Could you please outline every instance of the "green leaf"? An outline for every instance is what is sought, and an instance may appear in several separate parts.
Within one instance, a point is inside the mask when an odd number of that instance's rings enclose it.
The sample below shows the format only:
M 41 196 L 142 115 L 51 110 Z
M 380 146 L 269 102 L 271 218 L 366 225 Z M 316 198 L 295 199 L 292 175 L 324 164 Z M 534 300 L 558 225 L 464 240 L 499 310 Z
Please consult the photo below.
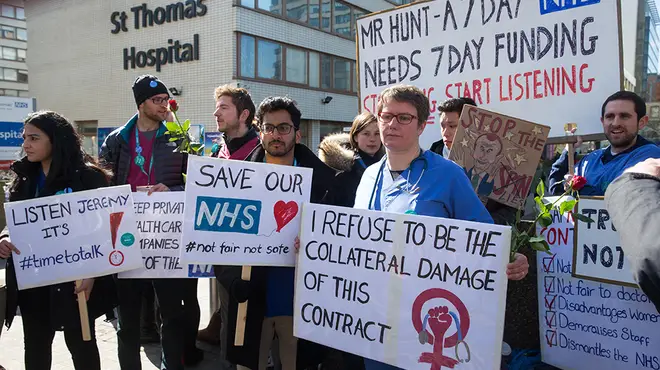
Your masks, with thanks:
M 518 209 L 516 213 L 516 218 L 515 225 L 517 226 L 520 222 L 521 218 L 522 210 Z
M 576 213 L 572 216 L 582 222 L 589 223 L 589 224 L 595 221 L 592 219 L 579 213 Z
M 196 154 L 199 154 L 204 147 L 204 144 L 200 143 L 191 143 L 190 146 L 191 150 Z
M 539 224 L 543 227 L 547 227 L 551 225 L 552 223 L 552 218 L 549 213 L 545 212 L 541 214 L 539 220 Z
M 183 132 L 180 126 L 176 123 L 172 122 L 167 122 L 165 125 L 169 132 L 177 133 L 181 133 Z
M 539 242 L 535 242 L 537 243 L 531 243 L 531 248 L 534 250 L 544 252 L 548 252 L 549 250 L 549 246 L 545 243 Z
M 184 182 L 184 184 L 187 180 L 187 175 L 184 173 L 182 173 L 183 178 Z
M 186 131 L 187 132 L 190 127 L 191 123 L 189 119 L 187 119 L 182 125 L 183 131 Z
M 559 209 L 561 215 L 564 215 L 566 212 L 571 211 L 574 209 L 576 204 L 577 204 L 577 200 L 574 199 L 574 200 L 565 201 L 561 203 L 560 207 L 560 211 Z
M 169 140 L 169 142 L 174 142 L 178 140 L 180 138 L 176 137 L 171 137 Z
M 542 198 L 538 196 L 537 195 L 534 199 L 536 203 L 538 206 L 540 213 L 547 213 L 548 209 L 546 205 L 543 202 Z
M 545 237 L 541 236 L 534 236 L 536 237 L 531 237 L 529 240 L 530 243 L 534 243 L 543 242 L 546 240 Z
M 536 188 L 536 192 L 539 197 L 543 198 L 545 194 L 545 187 L 543 182 L 541 179 L 538 184 Z

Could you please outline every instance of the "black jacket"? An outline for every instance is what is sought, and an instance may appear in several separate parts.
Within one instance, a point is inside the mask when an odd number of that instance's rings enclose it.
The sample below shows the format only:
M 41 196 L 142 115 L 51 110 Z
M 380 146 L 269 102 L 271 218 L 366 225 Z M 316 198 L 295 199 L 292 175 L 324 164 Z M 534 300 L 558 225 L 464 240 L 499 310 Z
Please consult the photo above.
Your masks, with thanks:
M 444 144 L 444 142 L 441 138 L 441 140 L 434 142 L 431 147 L 430 150 L 435 153 L 439 155 L 443 156 Z
M 660 314 L 660 178 L 642 174 L 624 173 L 609 185 L 605 194 L 606 206 L 619 233 L 622 247 L 631 263 L 633 275 L 641 289 L 651 299 Z
M 252 267 L 248 305 L 245 339 L 243 346 L 233 346 L 233 339 L 235 335 L 238 310 L 238 301 L 235 295 L 236 290 L 235 281 L 241 279 L 241 266 L 214 266 L 214 271 L 217 279 L 230 294 L 228 318 L 228 327 L 227 360 L 232 363 L 242 365 L 252 369 L 258 369 L 258 363 L 261 333 L 263 320 L 266 312 L 266 291 L 268 267 Z M 327 166 L 316 157 L 313 152 L 303 145 L 296 143 L 294 155 L 300 167 L 313 168 L 313 173 L 311 191 L 311 203 L 333 204 L 334 200 L 333 194 L 335 171 Z M 302 369 L 319 364 L 323 359 L 323 347 L 301 339 L 298 343 L 297 360 L 297 368 Z M 258 146 L 246 160 L 254 162 L 263 162 L 265 152 L 262 146 Z
M 335 205 L 350 207 L 354 207 L 356 192 L 362 176 L 367 167 L 379 161 L 384 156 L 384 150 L 382 146 L 379 152 L 372 156 L 361 151 L 355 152 L 351 147 L 349 134 L 343 133 L 339 133 L 326 136 L 319 146 L 318 155 L 323 162 L 335 170 L 340 171 L 336 177 Z
M 155 138 L 153 152 L 153 169 L 156 183 L 162 183 L 172 190 L 184 190 L 183 173 L 186 173 L 187 165 L 187 154 L 173 152 L 180 142 L 169 142 L 169 136 L 164 134 L 167 130 L 164 124 L 161 124 Z M 137 119 L 137 113 L 123 126 L 110 133 L 103 144 L 99 155 L 100 161 L 112 171 L 114 175 L 111 185 L 122 185 L 126 184 L 130 168 L 135 154 L 131 152 L 129 141 L 130 135 L 134 135 Z
M 74 282 L 68 282 L 18 291 L 13 258 L 7 260 L 7 305 L 5 325 L 9 328 L 15 316 L 17 307 L 28 307 L 32 310 L 44 307 L 44 315 L 50 315 L 52 325 L 54 330 L 60 330 L 67 326 L 80 326 L 80 318 L 76 298 L 74 294 L 75 286 Z M 108 181 L 104 173 L 81 164 L 75 175 L 69 182 L 46 187 L 40 192 L 39 197 L 53 196 L 57 191 L 70 187 L 74 192 L 94 189 L 108 186 Z M 11 168 L 16 174 L 18 182 L 16 188 L 9 193 L 9 202 L 34 199 L 37 186 L 37 181 L 40 167 L 39 163 L 30 163 L 25 158 L 12 164 Z M 88 302 L 89 318 L 94 319 L 111 310 L 117 303 L 115 287 L 111 276 L 96 277 L 94 286 Z M 6 226 L 0 238 L 10 235 Z

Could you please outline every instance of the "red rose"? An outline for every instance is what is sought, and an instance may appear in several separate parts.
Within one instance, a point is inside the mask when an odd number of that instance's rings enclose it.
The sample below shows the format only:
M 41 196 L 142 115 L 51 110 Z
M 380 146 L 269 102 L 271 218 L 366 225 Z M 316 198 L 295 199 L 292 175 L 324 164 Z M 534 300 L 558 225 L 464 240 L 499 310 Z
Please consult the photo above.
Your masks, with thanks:
M 582 189 L 587 183 L 587 181 L 585 177 L 581 176 L 575 176 L 570 180 L 570 185 L 571 189 L 578 191 Z
M 178 105 L 176 101 L 177 100 L 171 99 L 169 101 L 169 105 L 170 109 L 172 112 L 176 112 L 178 109 Z

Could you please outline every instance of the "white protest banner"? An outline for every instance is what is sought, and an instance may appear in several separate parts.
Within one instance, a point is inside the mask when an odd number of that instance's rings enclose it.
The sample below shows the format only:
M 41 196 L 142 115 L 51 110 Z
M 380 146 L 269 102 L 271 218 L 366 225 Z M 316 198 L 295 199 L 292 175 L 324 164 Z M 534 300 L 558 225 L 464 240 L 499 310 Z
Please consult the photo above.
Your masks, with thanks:
M 620 244 L 620 238 L 606 208 L 604 199 L 595 197 L 581 197 L 578 206 L 578 212 L 591 219 L 595 222 L 589 223 L 576 220 L 575 241 L 572 272 L 574 277 L 607 283 L 625 285 L 633 287 L 638 287 L 632 274 L 629 260 L 625 257 L 624 252 Z
M 617 11 L 618 1 L 499 0 L 483 1 L 445 0 L 424 2 L 362 17 L 357 22 L 360 108 L 375 113 L 379 95 L 385 88 L 399 83 L 412 84 L 422 89 L 429 98 L 431 115 L 421 139 L 424 148 L 441 139 L 438 105 L 449 98 L 472 97 L 479 106 L 524 120 L 551 126 L 550 137 L 565 136 L 563 125 L 569 122 L 577 122 L 581 134 L 603 133 L 600 123 L 600 107 L 608 96 L 622 88 L 622 67 L 620 61 L 620 42 Z
M 21 255 L 14 255 L 17 279 L 19 290 L 122 272 L 142 267 L 141 254 L 136 241 L 140 237 L 134 212 L 130 186 L 124 185 L 14 202 L 5 203 L 5 212 L 12 243 L 21 251 Z
M 180 241 L 182 233 L 185 193 L 181 192 L 156 192 L 149 195 L 144 192 L 133 193 L 134 206 L 139 230 L 141 237 L 138 244 L 142 254 L 143 268 L 120 273 L 118 278 L 179 278 L 196 277 L 195 272 L 200 268 L 208 271 L 209 266 L 186 265 L 180 262 Z
M 553 224 L 545 228 L 538 227 L 537 232 L 547 239 L 551 254 L 537 253 L 539 320 L 542 357 L 544 362 L 565 370 L 596 369 L 603 370 L 660 369 L 660 316 L 652 303 L 639 289 L 579 279 L 571 276 L 574 229 L 573 216 L 563 217 L 556 212 L 552 212 Z M 557 198 L 548 198 L 549 203 Z M 582 196 L 579 203 L 583 202 Z
M 500 369 L 500 364 L 507 282 L 506 267 L 509 258 L 511 231 L 509 227 L 471 222 L 404 214 L 396 214 L 304 203 L 300 248 L 296 270 L 294 313 L 294 336 L 407 369 L 436 369 L 458 365 L 462 369 Z
M 300 227 L 300 210 L 302 203 L 310 200 L 312 170 L 308 168 L 212 158 L 190 156 L 188 163 L 183 231 L 182 244 L 182 260 L 188 263 L 259 266 L 293 266 L 295 261 L 293 244 Z

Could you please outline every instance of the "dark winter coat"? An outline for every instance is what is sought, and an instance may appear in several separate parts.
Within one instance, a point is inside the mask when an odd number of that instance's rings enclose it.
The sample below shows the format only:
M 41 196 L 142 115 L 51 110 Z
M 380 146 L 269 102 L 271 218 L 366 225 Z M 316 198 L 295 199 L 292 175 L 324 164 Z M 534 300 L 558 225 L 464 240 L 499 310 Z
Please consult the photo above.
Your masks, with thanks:
M 258 362 L 262 325 L 266 312 L 267 267 L 252 267 L 248 300 L 247 319 L 243 346 L 233 346 L 233 340 L 235 336 L 238 311 L 238 301 L 235 295 L 236 290 L 235 281 L 241 279 L 241 266 L 214 266 L 214 271 L 218 280 L 230 294 L 228 318 L 228 337 L 230 341 L 227 345 L 227 360 L 233 364 L 241 365 L 253 369 L 258 369 Z M 311 203 L 333 204 L 333 196 L 335 171 L 327 166 L 316 157 L 313 152 L 303 145 L 296 143 L 294 155 L 299 167 L 313 168 L 311 192 Z M 324 350 L 322 346 L 303 340 L 299 338 L 297 354 L 297 368 L 302 369 L 319 364 L 323 360 Z M 259 145 L 246 160 L 254 162 L 263 162 L 265 154 L 263 147 Z
M 173 152 L 179 143 L 169 141 L 169 136 L 164 134 L 167 130 L 164 124 L 161 124 L 156 134 L 153 150 L 153 168 L 156 184 L 161 183 L 174 191 L 184 190 L 184 185 L 183 175 L 186 171 L 187 165 L 187 154 Z M 112 171 L 114 175 L 111 185 L 121 185 L 126 184 L 129 172 L 135 153 L 131 152 L 129 135 L 133 135 L 138 118 L 137 113 L 123 126 L 110 133 L 103 144 L 99 155 L 100 161 Z
M 350 207 L 354 206 L 356 192 L 362 176 L 367 167 L 374 163 L 378 162 L 384 154 L 383 147 L 376 155 L 371 156 L 361 151 L 355 152 L 351 147 L 349 134 L 343 133 L 339 133 L 326 136 L 319 146 L 318 155 L 323 162 L 332 168 L 340 172 L 337 174 L 336 181 L 337 190 L 335 196 L 335 205 Z
M 5 325 L 10 328 L 18 306 L 44 307 L 43 315 L 50 315 L 52 325 L 54 330 L 61 330 L 67 326 L 80 326 L 80 318 L 76 299 L 74 282 L 68 282 L 18 291 L 13 258 L 7 259 L 7 296 Z M 88 190 L 108 186 L 108 181 L 104 173 L 81 164 L 80 168 L 76 170 L 75 175 L 69 182 L 51 186 L 47 184 L 40 192 L 39 197 L 51 196 L 66 188 L 71 188 L 73 192 Z M 17 187 L 9 193 L 9 202 L 27 200 L 35 198 L 40 167 L 40 163 L 30 163 L 25 158 L 14 163 L 11 168 L 16 174 Z M 111 310 L 117 305 L 115 285 L 111 276 L 96 277 L 88 304 L 89 317 L 94 319 Z M 7 226 L 0 235 L 2 239 L 9 235 Z

